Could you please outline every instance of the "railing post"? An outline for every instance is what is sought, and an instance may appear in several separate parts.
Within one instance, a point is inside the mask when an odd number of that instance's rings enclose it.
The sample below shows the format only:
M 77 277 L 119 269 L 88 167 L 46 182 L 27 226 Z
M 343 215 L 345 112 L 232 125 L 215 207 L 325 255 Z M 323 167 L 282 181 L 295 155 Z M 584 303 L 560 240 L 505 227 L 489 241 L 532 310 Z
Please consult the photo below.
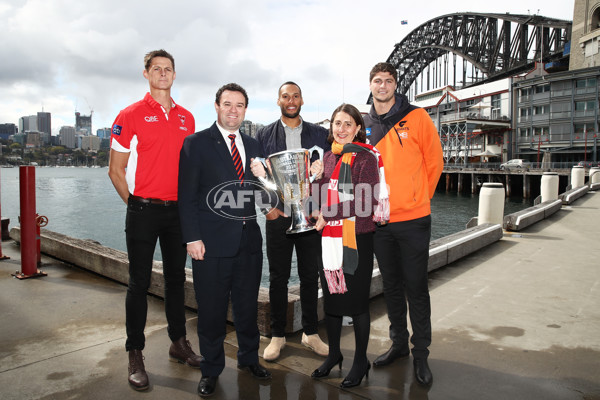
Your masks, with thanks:
M 21 273 L 14 274 L 15 278 L 23 279 L 47 275 L 39 270 L 38 271 L 36 236 L 37 232 L 35 187 L 35 167 L 31 166 L 20 166 L 19 174 L 20 186 L 20 217 L 21 239 Z
M 2 247 L 1 243 L 3 238 L 1 237 L 0 238 L 0 260 L 3 260 L 10 259 L 10 257 L 4 255 L 2 251 Z M 2 218 L 1 217 L 1 200 L 0 203 L 0 222 Z M 3 236 L 4 231 L 3 233 L 4 224 L 2 222 L 2 234 L 1 236 Z M 1 189 L 0 190 L 0 195 L 1 193 Z M 0 197 L 1 199 L 1 195 Z M 1 185 L 0 187 L 1 188 Z

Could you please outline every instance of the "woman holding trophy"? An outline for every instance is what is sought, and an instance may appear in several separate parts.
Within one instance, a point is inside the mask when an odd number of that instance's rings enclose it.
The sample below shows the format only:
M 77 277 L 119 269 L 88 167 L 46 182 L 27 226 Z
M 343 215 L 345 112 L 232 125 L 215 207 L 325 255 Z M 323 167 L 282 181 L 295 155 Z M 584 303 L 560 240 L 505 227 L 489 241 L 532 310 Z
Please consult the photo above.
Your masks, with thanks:
M 329 346 L 329 355 L 322 365 L 311 374 L 314 379 L 328 376 L 332 368 L 338 365 L 341 371 L 343 357 L 340 347 L 341 330 L 343 316 L 352 316 L 355 336 L 355 355 L 351 369 L 340 386 L 346 388 L 360 385 L 364 376 L 368 376 L 371 365 L 367 358 L 367 350 L 370 328 L 369 295 L 373 265 L 373 234 L 377 223 L 386 223 L 389 218 L 389 203 L 381 157 L 374 147 L 367 144 L 363 118 L 358 110 L 353 105 L 343 104 L 333 111 L 328 139 L 333 148 L 324 155 L 323 163 L 311 166 L 311 174 L 321 177 L 316 181 L 320 189 L 321 205 L 316 228 L 322 231 L 322 246 L 323 268 L 320 272 L 321 285 L 324 293 L 324 305 Z

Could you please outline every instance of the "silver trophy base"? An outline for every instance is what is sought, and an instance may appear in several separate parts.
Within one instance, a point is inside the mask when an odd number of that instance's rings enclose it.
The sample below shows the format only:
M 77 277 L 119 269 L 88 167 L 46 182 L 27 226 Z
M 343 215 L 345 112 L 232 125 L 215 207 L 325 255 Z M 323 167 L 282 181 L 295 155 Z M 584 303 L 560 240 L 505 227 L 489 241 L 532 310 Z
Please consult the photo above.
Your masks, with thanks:
M 301 204 L 293 203 L 289 206 L 291 206 L 291 210 L 292 222 L 290 227 L 286 230 L 286 234 L 292 234 L 310 231 L 316 229 L 313 222 L 312 223 L 306 215 L 305 216 L 304 210 Z

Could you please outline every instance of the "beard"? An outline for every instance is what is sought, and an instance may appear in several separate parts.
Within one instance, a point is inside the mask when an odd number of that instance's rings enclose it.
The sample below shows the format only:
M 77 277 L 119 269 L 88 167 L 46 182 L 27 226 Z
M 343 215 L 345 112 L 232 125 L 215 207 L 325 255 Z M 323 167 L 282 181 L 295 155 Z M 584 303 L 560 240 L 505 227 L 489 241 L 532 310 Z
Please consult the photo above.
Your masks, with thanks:
M 297 108 L 295 112 L 291 113 L 287 111 L 285 107 L 282 106 L 281 109 L 281 114 L 287 118 L 295 118 L 300 114 L 301 108 L 300 106 Z

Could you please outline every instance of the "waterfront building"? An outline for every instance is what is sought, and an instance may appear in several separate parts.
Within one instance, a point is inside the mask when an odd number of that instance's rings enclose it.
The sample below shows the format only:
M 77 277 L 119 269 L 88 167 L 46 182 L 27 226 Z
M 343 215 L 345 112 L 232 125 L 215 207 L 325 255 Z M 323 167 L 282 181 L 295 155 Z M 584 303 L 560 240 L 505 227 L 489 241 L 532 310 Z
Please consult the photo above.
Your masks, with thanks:
M 511 128 L 511 119 L 510 78 L 457 90 L 452 86 L 448 86 L 415 95 L 414 104 L 427 110 L 438 130 L 442 143 L 445 163 L 457 164 L 461 165 L 471 162 L 478 162 L 497 161 L 506 157 L 507 149 L 506 145 L 508 134 Z
M 572 164 L 583 160 L 598 161 L 598 153 L 599 112 L 598 103 L 600 83 L 600 67 L 579 69 L 549 74 L 540 66 L 536 72 L 521 79 L 516 78 L 513 86 L 516 117 L 513 122 L 515 138 L 512 144 L 512 158 L 524 158 L 534 162 L 541 161 L 544 154 L 553 162 Z

